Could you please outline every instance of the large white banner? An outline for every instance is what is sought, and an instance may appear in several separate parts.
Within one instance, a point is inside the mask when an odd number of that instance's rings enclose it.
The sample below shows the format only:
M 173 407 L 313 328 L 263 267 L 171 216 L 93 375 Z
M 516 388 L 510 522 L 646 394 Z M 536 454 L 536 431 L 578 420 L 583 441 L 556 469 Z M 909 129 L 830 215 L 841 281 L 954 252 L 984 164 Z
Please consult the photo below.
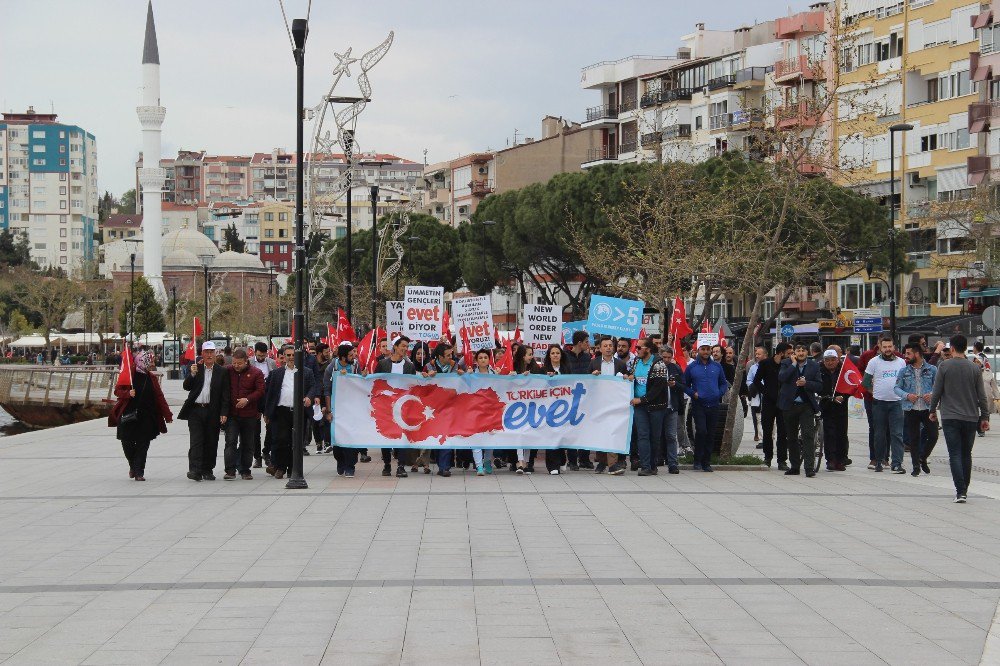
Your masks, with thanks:
M 402 333 L 411 340 L 429 342 L 439 340 L 441 336 L 443 311 L 443 287 L 406 286 L 402 311 Z
M 355 448 L 531 448 L 542 449 L 575 448 L 627 454 L 630 446 L 632 383 L 618 377 L 585 375 L 548 376 L 542 375 L 492 375 L 468 373 L 463 375 L 441 374 L 429 379 L 411 375 L 379 374 L 367 376 L 334 374 L 332 405 L 333 414 L 332 435 L 334 445 Z
M 544 357 L 545 351 L 550 344 L 560 344 L 562 332 L 562 307 L 553 305 L 525 304 L 523 308 L 523 331 L 522 336 L 524 344 L 533 348 L 534 355 L 540 358 Z
M 477 296 L 452 300 L 452 315 L 455 321 L 457 330 L 456 339 L 460 343 L 467 338 L 471 350 L 476 351 L 486 348 L 492 349 L 495 345 L 494 338 L 493 319 L 489 296 Z
M 389 337 L 395 334 L 401 334 L 403 331 L 403 301 L 386 301 L 386 332 Z

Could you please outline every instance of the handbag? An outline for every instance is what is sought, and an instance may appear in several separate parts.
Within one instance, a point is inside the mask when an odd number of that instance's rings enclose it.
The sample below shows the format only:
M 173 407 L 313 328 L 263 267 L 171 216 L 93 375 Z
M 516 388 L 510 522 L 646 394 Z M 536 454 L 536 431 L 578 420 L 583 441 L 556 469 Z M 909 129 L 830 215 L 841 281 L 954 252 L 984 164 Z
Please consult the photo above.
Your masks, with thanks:
M 130 413 L 123 414 L 119 419 L 119 425 L 127 425 L 134 422 L 138 420 L 138 405 L 136 410 Z M 133 400 L 137 400 L 142 393 L 145 388 L 145 385 L 142 390 L 139 391 Z

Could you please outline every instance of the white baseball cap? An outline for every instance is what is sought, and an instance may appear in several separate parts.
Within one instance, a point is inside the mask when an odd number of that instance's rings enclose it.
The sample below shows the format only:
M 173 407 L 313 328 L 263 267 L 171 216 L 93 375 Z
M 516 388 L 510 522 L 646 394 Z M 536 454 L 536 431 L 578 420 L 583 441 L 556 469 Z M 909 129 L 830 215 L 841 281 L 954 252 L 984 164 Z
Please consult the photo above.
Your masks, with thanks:
M 839 358 L 838 354 L 836 350 L 830 349 L 826 349 L 823 354 L 823 358 Z
M 212 341 L 205 341 L 202 346 L 202 350 L 212 350 L 212 351 L 216 350 L 216 346 L 214 342 Z

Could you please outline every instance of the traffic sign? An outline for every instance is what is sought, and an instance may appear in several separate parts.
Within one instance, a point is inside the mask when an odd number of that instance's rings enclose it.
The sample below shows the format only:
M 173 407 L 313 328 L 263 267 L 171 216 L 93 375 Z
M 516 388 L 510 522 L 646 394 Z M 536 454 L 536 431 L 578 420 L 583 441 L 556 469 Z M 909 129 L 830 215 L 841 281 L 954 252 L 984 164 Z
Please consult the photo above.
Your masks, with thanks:
M 992 305 L 984 310 L 982 314 L 982 321 L 986 328 L 991 329 L 996 329 L 1000 328 L 1000 306 Z
M 795 332 L 794 326 L 790 324 L 786 324 L 781 327 L 781 333 L 782 337 L 786 338 L 790 338 L 794 336 Z
M 875 309 L 856 309 L 854 312 L 853 324 L 855 333 L 881 333 L 883 330 L 883 319 L 881 310 Z

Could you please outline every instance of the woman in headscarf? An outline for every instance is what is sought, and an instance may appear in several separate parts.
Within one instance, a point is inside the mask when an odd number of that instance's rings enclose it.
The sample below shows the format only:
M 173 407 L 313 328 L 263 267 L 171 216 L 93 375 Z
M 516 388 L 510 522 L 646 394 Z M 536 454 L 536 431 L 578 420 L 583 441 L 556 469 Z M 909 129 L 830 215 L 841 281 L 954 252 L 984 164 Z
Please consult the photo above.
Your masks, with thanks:
M 129 476 L 137 481 L 145 481 L 144 472 L 149 445 L 159 434 L 167 432 L 166 423 L 171 423 L 173 418 L 158 381 L 152 373 L 154 359 L 151 351 L 145 350 L 135 353 L 131 377 L 132 384 L 122 384 L 115 387 L 115 394 L 118 399 L 109 417 L 109 426 L 117 428 L 117 437 L 121 441 L 124 453 L 130 467 Z

